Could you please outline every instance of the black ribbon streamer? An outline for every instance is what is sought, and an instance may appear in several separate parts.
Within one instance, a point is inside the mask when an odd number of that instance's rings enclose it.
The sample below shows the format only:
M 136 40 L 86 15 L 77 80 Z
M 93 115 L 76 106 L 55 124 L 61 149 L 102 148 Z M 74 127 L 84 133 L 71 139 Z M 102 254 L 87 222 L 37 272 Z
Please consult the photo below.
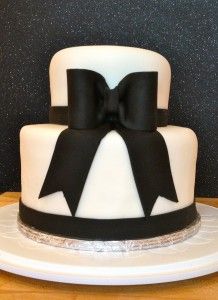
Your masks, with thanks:
M 73 218 L 76 212 L 85 182 L 97 149 L 103 137 L 111 130 L 116 130 L 124 140 L 128 150 L 134 176 L 139 195 L 143 208 L 145 216 L 150 216 L 151 211 L 158 196 L 162 196 L 173 202 L 178 202 L 171 172 L 169 158 L 167 148 L 164 140 L 160 133 L 156 132 L 157 122 L 157 82 L 158 76 L 157 72 L 138 72 L 129 74 L 121 80 L 118 86 L 110 90 L 103 76 L 91 70 L 77 69 L 67 69 L 68 89 L 68 128 L 59 135 L 48 171 L 40 193 L 39 198 L 43 197 L 58 191 L 63 191 L 65 197 Z

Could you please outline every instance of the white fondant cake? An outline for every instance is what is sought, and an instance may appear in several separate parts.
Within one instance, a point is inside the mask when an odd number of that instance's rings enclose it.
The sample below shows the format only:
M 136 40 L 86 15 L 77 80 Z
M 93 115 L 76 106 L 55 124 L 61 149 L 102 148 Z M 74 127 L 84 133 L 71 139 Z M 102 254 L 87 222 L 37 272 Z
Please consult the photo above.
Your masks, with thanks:
M 112 131 L 105 136 L 100 145 L 94 159 L 80 200 L 76 215 L 80 217 L 95 218 L 122 218 L 139 217 L 143 216 L 143 212 L 133 177 L 126 146 L 122 139 L 115 131 Z M 39 194 L 50 163 L 57 139 L 61 131 L 65 130 L 67 126 L 50 124 L 41 124 L 37 125 L 28 125 L 22 128 L 20 137 L 21 153 L 22 177 L 22 199 L 23 203 L 32 208 L 40 211 L 65 215 L 71 215 L 65 199 L 62 192 L 58 192 L 42 198 L 38 199 Z M 193 131 L 189 129 L 175 126 L 159 127 L 158 130 L 165 139 L 169 153 L 170 163 L 175 186 L 179 201 L 175 203 L 161 197 L 157 201 L 152 212 L 153 215 L 165 213 L 182 208 L 191 204 L 194 200 L 195 173 L 197 153 L 197 140 Z
M 39 238 L 40 230 L 45 234 L 83 240 L 140 240 L 145 239 L 148 246 L 151 237 L 157 239 L 161 235 L 162 241 L 151 240 L 152 247 L 161 245 L 165 236 L 169 244 L 169 234 L 174 234 L 175 242 L 186 238 L 180 231 L 190 227 L 197 222 L 198 218 L 194 202 L 194 193 L 197 151 L 197 139 L 195 133 L 190 129 L 165 124 L 153 129 L 145 129 L 146 153 L 159 153 L 155 156 L 159 161 L 156 167 L 155 176 L 166 177 L 170 186 L 164 186 L 160 180 L 160 188 L 156 182 L 149 159 L 146 155 L 147 167 L 139 171 L 133 164 L 132 159 L 139 159 L 128 151 L 135 151 L 133 141 L 127 146 L 127 140 L 118 132 L 116 123 L 113 118 L 104 122 L 111 122 L 112 126 L 100 141 L 92 160 L 75 212 L 69 203 L 69 198 L 73 202 L 74 192 L 70 193 L 71 184 L 76 178 L 68 178 L 70 173 L 80 175 L 80 166 L 74 169 L 74 165 L 64 166 L 62 161 L 70 159 L 71 153 L 68 147 L 73 147 L 74 138 L 73 133 L 77 134 L 77 142 L 86 134 L 76 128 L 72 131 L 70 126 L 58 124 L 48 124 L 28 125 L 23 127 L 20 134 L 21 172 L 22 194 L 20 210 L 21 230 L 27 235 L 29 225 L 31 229 L 30 237 L 34 238 L 34 231 L 37 231 L 37 241 L 45 241 Z M 117 108 L 115 102 L 120 101 L 116 93 L 116 87 L 125 81 L 134 88 L 133 76 L 144 76 L 152 77 L 151 85 L 144 81 L 149 87 L 140 86 L 135 91 L 144 90 L 144 95 L 149 95 L 147 101 L 149 110 L 151 107 L 149 102 L 155 93 L 151 93 L 155 87 L 154 80 L 157 73 L 156 109 L 166 114 L 168 107 L 171 73 L 169 64 L 163 56 L 152 51 L 128 47 L 112 46 L 84 46 L 64 49 L 55 54 L 51 61 L 50 72 L 51 106 L 60 113 L 62 108 L 73 109 L 68 98 L 70 89 L 74 87 L 67 76 L 67 70 L 83 70 L 86 79 L 99 80 L 91 86 L 98 90 L 103 77 L 111 92 L 110 98 L 102 98 L 109 113 Z M 143 188 L 138 172 L 144 173 L 148 181 L 143 183 L 148 187 L 147 199 L 141 199 Z M 148 216 L 146 210 L 146 202 L 150 201 L 155 190 L 160 191 Z M 79 91 L 79 97 L 87 97 L 86 86 L 83 82 Z M 89 118 L 89 113 L 85 104 L 79 101 L 76 107 L 84 110 Z M 73 77 L 79 84 L 83 80 L 80 73 Z M 62 182 L 64 187 L 65 179 L 68 183 L 65 190 L 58 187 L 58 182 Z M 131 129 L 126 128 L 127 135 L 132 134 L 135 124 Z M 196 228 L 187 230 L 190 235 L 196 232 Z M 156 120 L 147 113 L 150 123 Z M 59 167 L 62 174 L 69 174 L 58 178 Z M 140 107 L 133 111 L 140 116 Z M 163 170 L 163 165 L 168 163 L 169 169 Z M 80 118 L 82 112 L 78 112 L 75 118 Z M 81 156 L 85 153 L 86 149 L 81 149 Z M 131 91 L 128 86 L 125 96 Z M 72 139 L 64 135 L 71 133 Z M 93 95 L 99 98 L 99 91 Z M 66 115 L 71 119 L 70 111 Z M 113 220 L 117 225 L 113 228 Z M 168 162 L 162 162 L 167 157 Z M 135 74 L 130 78 L 128 74 Z M 175 238 L 177 230 L 179 235 Z M 49 225 L 50 220 L 54 225 Z M 89 94 L 91 89 L 87 87 Z M 78 149 L 76 155 L 80 155 Z M 55 224 L 57 218 L 57 229 Z

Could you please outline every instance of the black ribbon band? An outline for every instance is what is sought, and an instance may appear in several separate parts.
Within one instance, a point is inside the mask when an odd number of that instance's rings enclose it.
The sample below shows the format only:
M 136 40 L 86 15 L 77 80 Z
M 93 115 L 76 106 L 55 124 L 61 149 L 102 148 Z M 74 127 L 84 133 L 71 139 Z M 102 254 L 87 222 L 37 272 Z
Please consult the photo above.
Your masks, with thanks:
M 28 207 L 20 201 L 19 206 L 19 212 L 21 221 L 27 225 L 32 227 L 40 231 L 55 235 L 78 239 L 91 240 L 122 240 L 141 239 L 155 237 L 175 232 L 183 229 L 192 224 L 198 217 L 198 213 L 196 209 L 195 202 L 189 206 L 176 211 L 154 216 L 138 218 L 118 219 L 92 219 L 80 218 L 69 216 L 58 215 L 41 212 Z
M 49 112 L 49 122 L 54 124 L 67 125 L 68 125 L 68 107 L 66 106 L 51 106 Z M 157 109 L 157 127 L 164 127 L 168 125 L 168 110 L 166 109 Z

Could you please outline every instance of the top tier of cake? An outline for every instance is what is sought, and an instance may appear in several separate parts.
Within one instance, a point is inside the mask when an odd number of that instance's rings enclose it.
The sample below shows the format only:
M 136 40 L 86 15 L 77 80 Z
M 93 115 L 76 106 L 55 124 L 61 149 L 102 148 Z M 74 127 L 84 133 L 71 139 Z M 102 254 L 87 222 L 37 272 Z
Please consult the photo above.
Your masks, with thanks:
M 148 50 L 130 47 L 118 46 L 82 46 L 80 47 L 73 47 L 64 49 L 56 53 L 51 60 L 50 69 L 50 79 L 51 101 L 52 106 L 68 106 L 67 89 L 67 79 L 66 70 L 72 68 L 93 70 L 104 76 L 110 88 L 114 88 L 120 81 L 124 77 L 129 73 L 145 71 L 158 71 L 158 94 L 157 105 L 159 109 L 168 109 L 171 74 L 170 66 L 167 60 L 161 55 L 155 52 Z

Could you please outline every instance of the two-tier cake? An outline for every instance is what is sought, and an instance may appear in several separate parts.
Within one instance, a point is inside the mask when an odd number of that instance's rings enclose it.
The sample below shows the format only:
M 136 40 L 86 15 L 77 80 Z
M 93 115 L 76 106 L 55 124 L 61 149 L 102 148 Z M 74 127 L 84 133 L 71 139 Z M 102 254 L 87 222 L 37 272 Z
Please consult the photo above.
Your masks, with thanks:
M 152 51 L 128 47 L 112 46 L 84 46 L 64 49 L 55 54 L 50 65 L 50 87 L 51 93 L 50 124 L 27 125 L 22 128 L 20 136 L 22 192 L 20 203 L 18 223 L 21 231 L 28 237 L 36 241 L 56 246 L 82 250 L 109 251 L 126 251 L 164 246 L 184 240 L 197 232 L 200 225 L 200 219 L 195 206 L 194 192 L 197 150 L 197 140 L 195 134 L 191 129 L 168 125 L 168 108 L 171 74 L 170 65 L 162 55 Z

